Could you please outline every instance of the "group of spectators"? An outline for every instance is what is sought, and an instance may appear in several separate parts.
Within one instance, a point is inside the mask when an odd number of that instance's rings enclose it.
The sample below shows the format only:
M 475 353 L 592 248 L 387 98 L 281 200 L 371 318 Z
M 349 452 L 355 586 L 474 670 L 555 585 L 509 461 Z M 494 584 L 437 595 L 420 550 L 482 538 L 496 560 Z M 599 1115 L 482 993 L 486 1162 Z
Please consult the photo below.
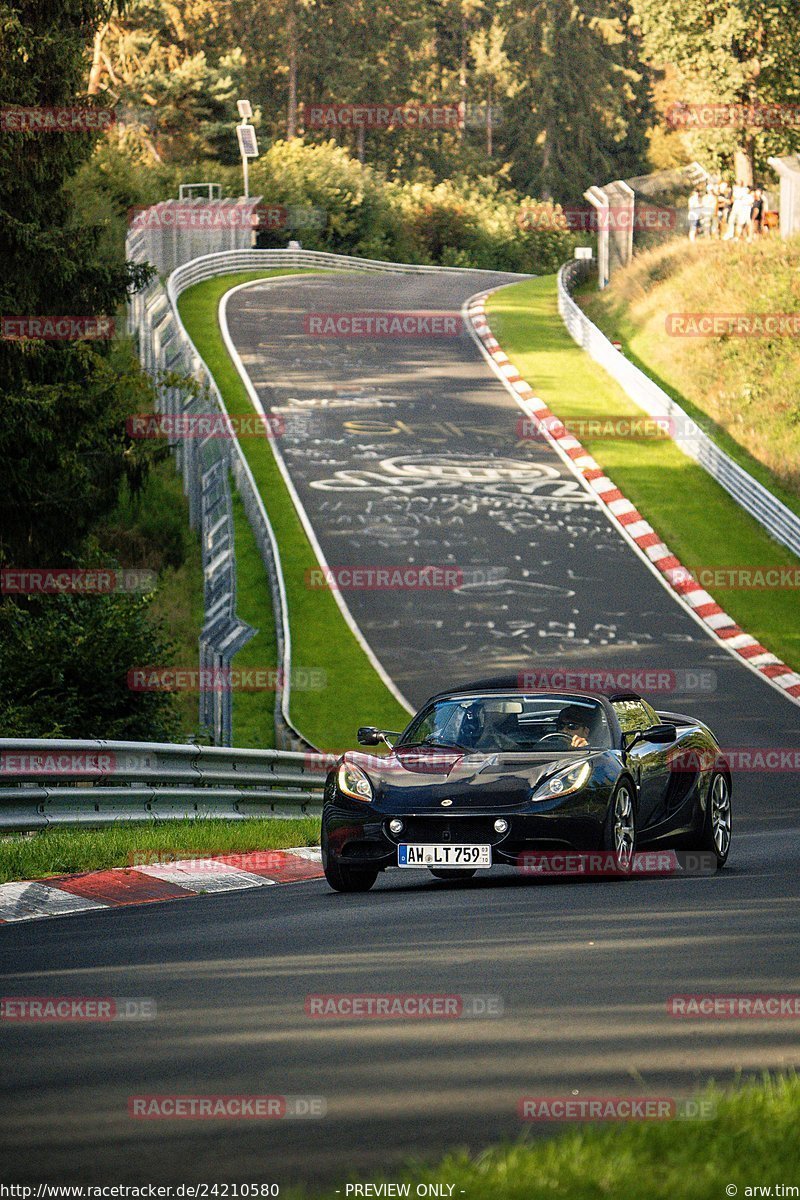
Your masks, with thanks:
M 773 228 L 772 214 L 767 212 L 767 198 L 763 188 L 750 186 L 741 182 L 733 186 L 725 181 L 715 182 L 708 181 L 704 193 L 696 187 L 691 193 L 688 206 L 689 240 L 694 241 L 699 236 L 726 240 L 741 239 L 750 241 Z

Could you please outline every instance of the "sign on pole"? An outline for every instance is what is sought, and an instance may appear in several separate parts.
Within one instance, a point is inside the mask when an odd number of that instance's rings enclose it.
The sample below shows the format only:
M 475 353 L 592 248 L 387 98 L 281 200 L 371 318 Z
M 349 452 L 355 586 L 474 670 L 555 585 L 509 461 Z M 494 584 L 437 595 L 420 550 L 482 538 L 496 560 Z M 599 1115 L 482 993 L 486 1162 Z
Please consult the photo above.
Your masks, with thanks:
M 243 158 L 257 158 L 259 154 L 255 128 L 250 124 L 241 124 L 236 127 L 240 150 L 241 154 Z
M 243 119 L 241 124 L 237 125 L 236 130 L 242 161 L 245 199 L 249 197 L 249 158 L 258 158 L 259 152 L 255 129 L 253 125 L 248 123 L 248 118 L 252 115 L 249 101 L 238 101 L 238 110 Z

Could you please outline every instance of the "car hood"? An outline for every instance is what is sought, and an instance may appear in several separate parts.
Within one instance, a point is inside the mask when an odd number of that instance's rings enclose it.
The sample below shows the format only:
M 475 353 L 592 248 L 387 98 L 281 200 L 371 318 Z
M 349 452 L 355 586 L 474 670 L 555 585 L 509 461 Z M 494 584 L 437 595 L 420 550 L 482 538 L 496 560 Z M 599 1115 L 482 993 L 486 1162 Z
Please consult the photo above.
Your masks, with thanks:
M 505 809 L 526 804 L 533 789 L 547 776 L 560 767 L 595 756 L 597 752 L 568 751 L 539 753 L 482 752 L 460 753 L 417 751 L 398 752 L 382 757 L 354 752 L 344 756 L 347 761 L 359 766 L 369 777 L 375 790 L 375 801 L 386 809 L 407 811 L 412 807 L 419 812 L 428 808 L 441 809 L 443 799 L 451 800 L 450 811 L 482 809 Z

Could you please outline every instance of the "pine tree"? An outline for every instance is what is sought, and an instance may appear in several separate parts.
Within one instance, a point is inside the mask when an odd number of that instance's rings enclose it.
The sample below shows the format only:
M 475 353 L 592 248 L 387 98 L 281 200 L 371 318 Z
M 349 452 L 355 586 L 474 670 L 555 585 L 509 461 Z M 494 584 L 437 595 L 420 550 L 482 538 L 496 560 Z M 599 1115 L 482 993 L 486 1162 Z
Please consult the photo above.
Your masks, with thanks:
M 594 0 L 511 0 L 503 14 L 507 29 L 505 46 L 521 84 L 504 137 L 504 148 L 513 162 L 511 179 L 523 192 L 564 201 L 579 199 L 587 186 L 644 170 L 645 132 L 649 119 L 649 74 L 640 59 L 636 32 L 627 0 L 604 3 Z
M 24 565 L 58 561 L 77 549 L 92 520 L 114 500 L 117 484 L 135 453 L 124 437 L 124 417 L 141 399 L 138 371 L 131 359 L 107 343 L 79 341 L 17 341 L 0 338 L 0 453 L 5 473 L 0 505 L 0 557 Z M 85 224 L 65 185 L 91 153 L 98 133 L 4 130 L 0 136 L 0 313 L 7 317 L 52 316 L 113 316 L 129 290 L 141 284 L 147 272 L 96 253 L 102 229 Z M 89 107 L 94 101 L 85 94 L 86 51 L 98 26 L 109 17 L 108 6 L 98 0 L 18 0 L 0 3 L 3 50 L 0 59 L 0 107 Z

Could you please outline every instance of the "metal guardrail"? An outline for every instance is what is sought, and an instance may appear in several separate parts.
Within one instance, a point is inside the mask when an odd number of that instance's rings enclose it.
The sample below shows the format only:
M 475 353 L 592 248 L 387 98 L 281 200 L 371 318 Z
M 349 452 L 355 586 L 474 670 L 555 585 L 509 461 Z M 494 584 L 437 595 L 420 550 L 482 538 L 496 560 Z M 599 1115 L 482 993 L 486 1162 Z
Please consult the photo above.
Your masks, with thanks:
M 288 818 L 316 814 L 320 809 L 325 776 L 337 756 L 318 753 L 99 740 L 0 739 L 0 831 L 36 830 L 54 826 L 96 826 L 121 821 L 151 821 L 206 817 L 230 819 L 264 816 Z
M 770 535 L 800 556 L 800 518 L 720 448 L 667 393 L 622 354 L 588 318 L 571 296 L 571 292 L 590 267 L 585 261 L 575 260 L 563 265 L 558 275 L 558 302 L 559 312 L 573 340 L 616 380 L 635 404 L 650 416 L 667 419 L 674 440 L 681 450 L 707 471 L 732 497 L 735 501 L 761 524 Z
M 173 302 L 181 292 L 194 284 L 222 274 L 278 268 L 377 271 L 408 274 L 443 273 L 462 275 L 469 273 L 496 276 L 497 270 L 417 264 L 408 264 L 368 259 L 320 251 L 265 249 L 237 249 L 204 255 L 176 268 L 169 277 L 168 288 Z M 519 279 L 530 278 L 520 274 Z

